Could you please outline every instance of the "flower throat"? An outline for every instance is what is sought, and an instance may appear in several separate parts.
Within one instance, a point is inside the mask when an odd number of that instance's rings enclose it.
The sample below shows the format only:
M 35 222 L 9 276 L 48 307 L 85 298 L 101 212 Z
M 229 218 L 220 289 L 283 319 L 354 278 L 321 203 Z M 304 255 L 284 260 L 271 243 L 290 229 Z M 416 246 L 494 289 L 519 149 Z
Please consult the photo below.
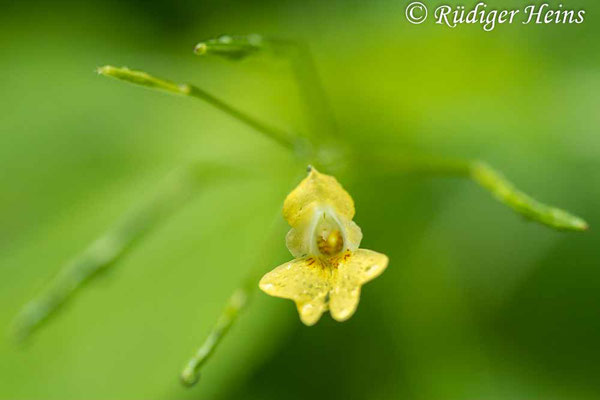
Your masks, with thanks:
M 342 251 L 344 247 L 344 239 L 339 226 L 336 221 L 325 213 L 323 215 L 319 222 L 315 231 L 316 237 L 316 244 L 320 254 L 330 257 L 336 255 Z

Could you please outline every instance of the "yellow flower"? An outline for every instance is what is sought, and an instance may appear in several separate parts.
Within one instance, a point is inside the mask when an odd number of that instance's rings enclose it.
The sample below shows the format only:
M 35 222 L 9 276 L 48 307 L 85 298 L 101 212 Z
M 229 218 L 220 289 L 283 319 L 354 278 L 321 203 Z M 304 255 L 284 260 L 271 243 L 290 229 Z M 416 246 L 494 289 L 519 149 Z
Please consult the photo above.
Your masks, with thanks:
M 309 326 L 315 324 L 328 309 L 333 318 L 339 321 L 344 321 L 353 315 L 358 305 L 362 285 L 380 275 L 388 265 L 388 256 L 358 247 L 363 236 L 360 227 L 352 221 L 355 212 L 353 199 L 343 188 L 334 177 L 319 173 L 316 169 L 311 168 L 308 175 L 286 198 L 283 209 L 283 215 L 292 228 L 286 236 L 286 244 L 295 259 L 280 266 L 265 275 L 258 286 L 269 295 L 293 300 L 296 304 L 302 322 Z

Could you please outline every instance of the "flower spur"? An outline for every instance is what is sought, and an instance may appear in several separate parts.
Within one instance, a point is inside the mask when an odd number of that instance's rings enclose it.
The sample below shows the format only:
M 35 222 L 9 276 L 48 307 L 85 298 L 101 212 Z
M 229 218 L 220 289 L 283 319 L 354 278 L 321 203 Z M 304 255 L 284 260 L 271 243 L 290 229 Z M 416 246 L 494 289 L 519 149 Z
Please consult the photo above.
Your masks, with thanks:
M 319 173 L 316 169 L 309 167 L 309 174 L 286 198 L 283 208 L 283 216 L 292 227 L 286 237 L 286 244 L 295 259 L 277 267 L 263 276 L 259 284 L 260 288 L 269 295 L 293 300 L 296 304 L 302 322 L 307 325 L 314 325 L 320 318 L 323 313 L 329 310 L 333 318 L 339 321 L 348 320 L 354 313 L 358 305 L 362 285 L 380 275 L 388 265 L 388 256 L 372 251 L 358 248 L 363 236 L 360 227 L 352 221 L 355 211 L 353 199 L 343 188 L 334 177 Z

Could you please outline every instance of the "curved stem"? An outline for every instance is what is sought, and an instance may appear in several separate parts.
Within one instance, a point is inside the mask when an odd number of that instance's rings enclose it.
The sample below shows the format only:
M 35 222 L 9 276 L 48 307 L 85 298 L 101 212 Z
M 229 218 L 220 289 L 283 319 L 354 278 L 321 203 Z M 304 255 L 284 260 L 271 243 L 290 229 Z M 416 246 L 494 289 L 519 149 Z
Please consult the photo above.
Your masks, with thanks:
M 404 157 L 393 156 L 379 153 L 371 155 L 358 161 L 378 165 L 389 172 L 423 172 L 427 173 L 460 176 L 470 179 L 494 195 L 498 200 L 526 218 L 558 230 L 583 231 L 588 230 L 588 224 L 582 219 L 564 210 L 544 204 L 521 191 L 517 188 L 500 173 L 487 164 L 481 161 L 466 160 L 446 158 L 412 156 Z
M 199 380 L 199 371 L 209 358 L 214 352 L 217 346 L 222 340 L 247 304 L 251 289 L 247 284 L 245 286 L 237 289 L 230 297 L 227 302 L 226 306 L 208 336 L 191 359 L 187 363 L 182 372 L 180 377 L 182 383 L 186 386 L 192 386 Z
M 179 84 L 163 79 L 155 77 L 142 71 L 131 70 L 124 67 L 121 68 L 108 65 L 96 69 L 99 74 L 111 77 L 131 83 L 180 95 L 193 97 L 203 100 L 268 137 L 287 149 L 294 152 L 305 150 L 301 148 L 302 144 L 298 136 L 271 126 L 226 103 L 222 100 L 195 86 L 187 84 Z
M 228 300 L 224 309 L 218 318 L 216 323 L 212 328 L 207 337 L 185 366 L 180 375 L 180 379 L 183 385 L 190 387 L 197 383 L 199 379 L 200 370 L 214 352 L 216 348 L 224 338 L 233 324 L 237 319 L 242 311 L 247 307 L 251 296 L 258 288 L 257 283 L 264 272 L 264 266 L 269 260 L 263 256 L 270 253 L 267 249 L 272 247 L 271 243 L 276 243 L 284 233 L 285 227 L 279 210 L 266 238 L 257 255 L 258 260 L 252 268 L 247 274 L 242 285 L 234 291 Z
M 519 190 L 500 173 L 485 163 L 480 161 L 470 162 L 469 176 L 481 186 L 489 191 L 501 202 L 512 208 L 513 210 L 527 218 L 538 222 L 550 227 L 561 230 L 584 231 L 588 229 L 588 225 L 584 220 L 561 209 L 547 205 L 538 201 Z
M 264 36 L 257 34 L 247 35 L 224 35 L 206 40 L 197 44 L 194 50 L 196 54 L 201 56 L 212 55 L 223 57 L 232 60 L 240 60 L 258 53 L 269 53 L 288 58 L 291 62 L 291 66 L 299 88 L 302 99 L 310 118 L 312 137 L 318 134 L 321 141 L 324 132 L 329 136 L 334 136 L 337 132 L 337 125 L 314 61 L 312 53 L 307 43 L 295 40 L 289 40 Z

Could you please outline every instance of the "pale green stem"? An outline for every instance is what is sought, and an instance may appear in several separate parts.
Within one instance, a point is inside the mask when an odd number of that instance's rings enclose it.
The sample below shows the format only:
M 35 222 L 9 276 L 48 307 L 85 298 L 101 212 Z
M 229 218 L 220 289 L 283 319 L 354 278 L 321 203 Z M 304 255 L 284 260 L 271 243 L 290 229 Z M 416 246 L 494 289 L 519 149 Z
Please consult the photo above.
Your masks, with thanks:
M 541 223 L 556 229 L 563 230 L 584 231 L 588 229 L 588 225 L 584 220 L 561 209 L 546 205 L 536 200 L 519 190 L 501 174 L 493 169 L 488 165 L 482 162 L 472 162 L 470 165 L 470 176 L 473 180 L 492 193 L 498 200 L 507 205 L 520 214 L 527 218 Z
M 284 233 L 285 224 L 278 210 L 275 220 L 270 229 L 266 239 L 260 249 L 257 255 L 258 259 L 253 268 L 248 272 L 242 285 L 234 291 L 228 300 L 224 309 L 205 340 L 185 366 L 180 375 L 180 379 L 183 385 L 190 387 L 198 382 L 201 368 L 207 361 L 214 352 L 219 343 L 224 339 L 230 328 L 237 319 L 244 308 L 248 305 L 250 297 L 257 289 L 257 283 L 265 270 L 265 265 L 270 259 L 264 255 L 272 253 L 272 244 L 279 240 Z
M 163 79 L 152 76 L 142 71 L 131 70 L 125 67 L 103 66 L 96 70 L 100 74 L 150 88 L 157 89 L 180 95 L 193 97 L 205 101 L 238 120 L 248 125 L 276 142 L 286 148 L 294 152 L 298 152 L 307 151 L 301 146 L 307 146 L 298 139 L 298 136 L 271 126 L 233 107 L 221 100 L 201 89 L 192 85 L 186 84 L 179 84 Z
M 337 132 L 337 125 L 312 56 L 309 46 L 303 42 L 265 37 L 255 34 L 240 36 L 225 35 L 198 43 L 195 48 L 195 53 L 199 55 L 214 55 L 234 60 L 242 59 L 260 52 L 267 52 L 288 58 L 291 62 L 293 71 L 297 81 L 301 95 L 307 111 L 311 118 L 311 126 L 312 137 L 322 140 L 325 135 L 334 136 Z
M 467 160 L 408 156 L 410 157 L 389 156 L 378 154 L 363 158 L 359 162 L 379 166 L 390 172 L 423 172 L 435 174 L 443 174 L 468 177 L 485 189 L 492 193 L 499 201 L 508 206 L 521 215 L 529 219 L 558 230 L 583 231 L 588 230 L 588 225 L 584 220 L 561 209 L 544 204 L 531 197 L 518 189 L 500 173 L 482 161 L 471 161 Z
M 313 117 L 313 135 L 317 137 L 322 137 L 324 133 L 330 136 L 335 136 L 338 129 L 334 114 L 329 102 L 317 70 L 312 53 L 308 45 L 303 42 L 272 39 L 273 46 L 277 46 L 290 54 L 293 70 L 299 85 L 300 92 L 302 96 L 307 110 Z
M 192 358 L 188 362 L 182 372 L 180 377 L 182 383 L 186 386 L 192 386 L 199 380 L 199 372 L 201 368 L 215 351 L 217 346 L 227 333 L 232 325 L 237 319 L 241 311 L 246 307 L 251 290 L 251 288 L 245 286 L 235 291 L 228 300 L 226 306 L 208 336 Z
M 66 302 L 74 296 L 79 289 L 126 254 L 133 244 L 154 227 L 164 218 L 182 206 L 185 202 L 211 179 L 224 176 L 229 171 L 219 168 L 193 165 L 174 172 L 162 188 L 153 198 L 134 209 L 112 228 L 101 236 L 63 268 L 44 291 L 38 296 L 25 305 L 14 321 L 13 326 L 17 339 L 25 339 L 44 322 L 50 317 Z

